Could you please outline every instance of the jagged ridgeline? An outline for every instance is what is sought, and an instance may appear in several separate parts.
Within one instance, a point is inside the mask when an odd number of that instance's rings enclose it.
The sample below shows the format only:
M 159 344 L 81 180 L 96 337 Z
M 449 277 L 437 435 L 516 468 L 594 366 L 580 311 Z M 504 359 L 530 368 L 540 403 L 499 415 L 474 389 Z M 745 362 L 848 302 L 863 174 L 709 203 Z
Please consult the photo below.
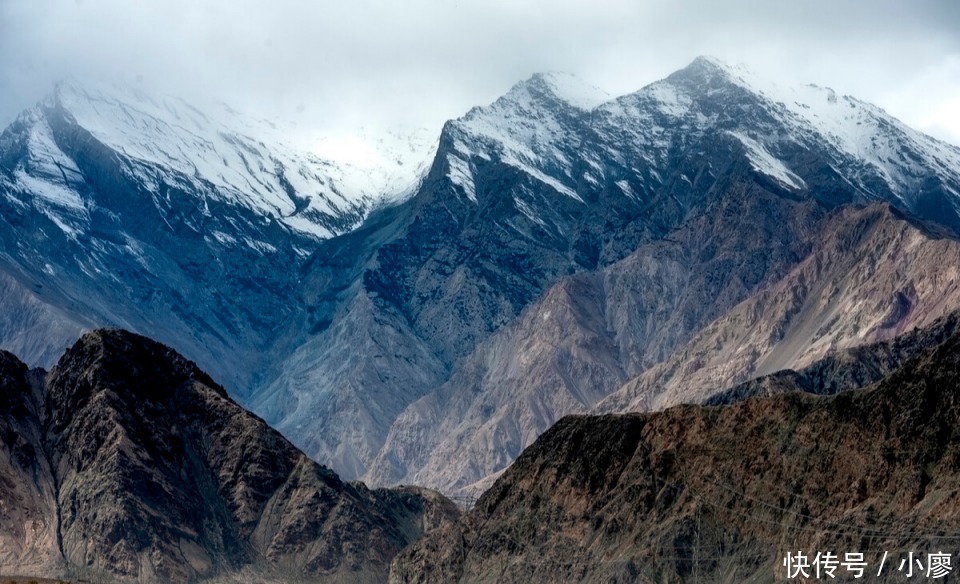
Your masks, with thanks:
M 448 122 L 402 184 L 364 180 L 366 173 L 290 149 L 261 127 L 151 96 L 63 86 L 2 133 L 0 145 L 0 339 L 32 365 L 52 362 L 83 330 L 102 325 L 122 326 L 167 343 L 197 363 L 311 457 L 345 477 L 377 485 L 418 484 L 472 497 L 484 491 L 528 445 L 565 414 L 643 411 L 703 400 L 758 376 L 805 368 L 832 352 L 889 340 L 935 321 L 960 306 L 960 214 L 960 149 L 919 133 L 872 105 L 818 86 L 777 87 L 738 67 L 700 57 L 680 71 L 627 95 L 614 98 L 567 75 L 541 73 L 517 84 L 497 100 Z
M 827 397 L 798 392 L 747 400 L 725 406 L 678 406 L 659 413 L 568 417 L 558 422 L 521 455 L 459 522 L 431 533 L 395 558 L 390 583 L 540 582 L 789 582 L 787 555 L 803 554 L 811 563 L 819 552 L 837 557 L 836 581 L 854 581 L 854 572 L 839 564 L 850 553 L 863 553 L 863 582 L 910 582 L 907 564 L 920 560 L 923 570 L 913 565 L 913 578 L 926 574 L 931 555 L 947 553 L 955 564 L 960 536 L 960 336 L 956 332 L 872 386 Z M 849 380 L 865 371 L 853 362 L 845 376 L 840 357 L 825 364 Z M 905 345 L 885 345 L 871 350 L 876 357 L 912 351 Z M 945 330 L 940 322 L 929 339 Z M 816 379 L 813 369 L 804 375 L 807 380 Z M 813 564 L 804 573 L 815 575 Z
M 384 582 L 392 556 L 431 527 L 451 521 L 458 513 L 455 506 L 438 494 L 417 488 L 375 490 L 342 481 L 334 472 L 313 462 L 260 419 L 239 407 L 216 382 L 183 357 L 159 343 L 120 330 L 100 330 L 84 335 L 48 374 L 28 368 L 9 352 L 0 355 L 0 572 L 91 581 L 148 582 L 243 581 L 272 582 Z

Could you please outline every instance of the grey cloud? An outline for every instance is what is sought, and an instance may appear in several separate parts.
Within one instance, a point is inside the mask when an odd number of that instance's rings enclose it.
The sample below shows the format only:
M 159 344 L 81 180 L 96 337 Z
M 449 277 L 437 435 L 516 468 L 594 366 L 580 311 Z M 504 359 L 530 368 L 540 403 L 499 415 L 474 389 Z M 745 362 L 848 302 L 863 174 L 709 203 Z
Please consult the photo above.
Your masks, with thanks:
M 206 94 L 264 116 L 299 119 L 308 131 L 399 122 L 436 124 L 496 97 L 513 83 L 539 70 L 567 70 L 615 93 L 626 93 L 683 66 L 701 53 L 749 65 L 774 77 L 827 84 L 884 105 L 909 122 L 921 119 L 922 112 L 911 111 L 902 88 L 917 86 L 916 94 L 929 94 L 931 84 L 952 88 L 959 82 L 930 75 L 960 53 L 960 5 L 954 1 L 828 0 L 785 2 L 766 0 L 645 0 L 544 1 L 470 0 L 383 2 L 174 0 L 131 2 L 124 0 L 4 0 L 0 8 L 0 122 L 50 89 L 54 79 L 64 76 L 140 78 L 164 91 L 185 95 Z M 960 131 L 960 122 L 945 121 L 940 132 Z

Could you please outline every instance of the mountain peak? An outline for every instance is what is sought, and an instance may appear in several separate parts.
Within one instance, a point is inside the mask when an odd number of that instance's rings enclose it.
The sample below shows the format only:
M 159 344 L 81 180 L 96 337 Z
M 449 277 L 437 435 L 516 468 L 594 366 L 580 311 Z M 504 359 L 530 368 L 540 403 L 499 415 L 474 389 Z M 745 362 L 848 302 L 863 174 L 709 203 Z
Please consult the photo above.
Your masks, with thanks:
M 568 104 L 579 109 L 590 110 L 609 100 L 613 97 L 605 91 L 590 84 L 572 74 L 564 72 L 541 72 L 533 75 L 528 82 L 544 88 L 554 96 Z
M 723 83 L 735 83 L 739 73 L 747 72 L 742 66 L 733 66 L 717 58 L 709 56 L 698 56 L 690 64 L 668 76 L 665 80 L 672 84 L 712 89 Z
M 508 103 L 518 104 L 525 108 L 532 101 L 539 101 L 545 98 L 549 101 L 555 100 L 580 110 L 589 111 L 613 98 L 607 92 L 588 83 L 573 74 L 564 72 L 537 72 L 527 79 L 517 83 L 499 101 L 504 100 Z
M 68 381 L 58 386 L 59 390 L 51 391 L 51 400 L 69 412 L 81 406 L 95 394 L 109 388 L 122 388 L 126 398 L 137 403 L 159 403 L 172 397 L 171 392 L 190 379 L 199 381 L 224 398 L 227 392 L 194 364 L 166 345 L 134 333 L 118 329 L 97 329 L 83 335 L 60 359 L 52 374 Z
M 685 69 L 689 69 L 693 68 L 710 71 L 725 73 L 732 69 L 731 65 L 724 61 L 716 57 L 708 55 L 702 55 L 695 58 Z

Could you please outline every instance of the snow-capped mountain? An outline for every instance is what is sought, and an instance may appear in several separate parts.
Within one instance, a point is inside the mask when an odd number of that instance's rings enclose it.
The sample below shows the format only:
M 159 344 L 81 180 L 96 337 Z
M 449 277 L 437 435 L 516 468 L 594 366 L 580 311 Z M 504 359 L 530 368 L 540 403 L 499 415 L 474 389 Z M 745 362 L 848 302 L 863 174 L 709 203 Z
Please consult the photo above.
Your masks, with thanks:
M 574 189 L 577 180 L 571 176 L 572 162 L 565 150 L 580 141 L 585 114 L 610 97 L 602 90 L 588 86 L 569 74 L 535 74 L 531 79 L 512 88 L 510 92 L 486 108 L 476 108 L 447 128 L 453 143 L 453 152 L 447 154 L 450 180 L 458 185 L 468 199 L 476 204 L 476 188 L 470 163 L 473 156 L 489 162 L 494 155 L 503 163 L 531 176 L 554 189 L 559 193 L 580 200 Z M 519 210 L 524 213 L 528 208 L 522 199 L 514 199 Z
M 200 210 L 209 213 L 209 200 L 246 207 L 266 217 L 273 218 L 301 234 L 324 239 L 355 228 L 375 201 L 407 191 L 416 183 L 418 168 L 410 157 L 430 158 L 420 142 L 410 138 L 404 148 L 405 159 L 390 151 L 383 141 L 370 147 L 380 156 L 372 170 L 361 162 L 344 163 L 291 148 L 277 128 L 269 122 L 244 117 L 221 103 L 204 111 L 173 97 L 155 97 L 132 86 L 89 87 L 62 82 L 51 96 L 17 122 L 32 125 L 28 139 L 29 159 L 12 173 L 15 179 L 35 186 L 36 172 L 55 167 L 64 169 L 43 174 L 54 186 L 66 173 L 65 183 L 78 178 L 79 169 L 58 147 L 45 112 L 62 111 L 68 121 L 87 131 L 90 137 L 125 159 L 120 171 L 151 192 L 159 194 L 163 186 L 174 186 L 184 182 L 204 185 L 198 192 Z M 78 198 L 65 193 L 57 198 L 51 189 L 40 189 L 51 196 L 50 203 L 78 208 Z
M 433 151 L 429 139 L 376 136 L 361 140 L 374 148 L 352 162 L 329 147 L 312 156 L 285 144 L 281 132 L 220 109 L 200 112 L 178 101 L 65 86 L 0 135 L 0 283 L 8 309 L 0 318 L 0 339 L 21 339 L 12 347 L 29 359 L 56 353 L 90 324 L 117 324 L 161 339 L 196 360 L 316 459 L 348 477 L 387 483 L 415 479 L 446 488 L 482 479 L 508 462 L 560 414 L 587 410 L 622 383 L 657 365 L 737 305 L 781 281 L 814 251 L 820 234 L 847 207 L 885 201 L 911 221 L 939 225 L 922 233 L 910 227 L 904 241 L 960 232 L 960 149 L 917 133 L 873 106 L 816 87 L 778 88 L 741 69 L 700 57 L 689 66 L 632 94 L 614 98 L 565 74 L 539 74 L 519 83 L 501 98 L 445 124 Z M 872 320 L 888 301 L 886 288 L 868 291 Z M 526 391 L 539 379 L 548 397 Z M 448 465 L 451 452 L 463 452 L 466 459 Z M 432 155 L 430 165 L 419 165 L 417 152 Z M 38 346 L 26 346 L 35 338 L 54 339 Z
M 960 180 L 960 149 L 913 130 L 875 106 L 815 85 L 785 87 L 769 82 L 740 66 L 731 66 L 710 58 L 698 58 L 688 67 L 637 92 L 613 99 L 567 75 L 535 75 L 489 106 L 475 109 L 448 128 L 454 151 L 448 154 L 449 176 L 469 200 L 475 199 L 475 168 L 493 157 L 552 187 L 556 193 L 580 200 L 582 191 L 597 191 L 614 183 L 626 197 L 648 196 L 662 186 L 676 155 L 698 145 L 707 133 L 745 151 L 753 168 L 791 190 L 816 189 L 817 179 L 809 185 L 801 176 L 807 152 L 815 151 L 824 167 L 805 169 L 809 174 L 835 173 L 867 199 L 884 200 L 960 230 L 960 195 L 955 186 Z M 543 221 L 545 217 L 535 215 L 529 201 L 521 195 L 514 198 L 515 206 L 525 215 Z
M 299 325 L 305 341 L 290 351 L 252 402 L 259 412 L 313 455 L 349 476 L 363 476 L 375 483 L 420 481 L 447 489 L 460 488 L 504 466 L 559 415 L 586 410 L 622 382 L 667 358 L 704 326 L 787 273 L 814 249 L 816 234 L 838 207 L 884 201 L 911 216 L 959 231 L 960 149 L 913 131 L 875 107 L 813 87 L 778 89 L 737 68 L 701 57 L 685 69 L 629 95 L 613 98 L 568 76 L 542 73 L 518 84 L 500 99 L 445 125 L 433 165 L 416 197 L 348 236 L 324 242 L 311 261 L 304 278 L 309 316 Z M 566 336 L 546 325 L 556 316 L 590 329 Z M 590 285 L 556 288 L 574 273 L 596 273 Z M 543 402 L 524 389 L 536 383 L 558 391 Z M 604 269 L 626 261 L 638 273 L 628 278 Z M 455 451 L 465 456 L 451 464 Z
M 181 348 L 236 387 L 247 387 L 263 351 L 295 307 L 289 301 L 298 277 L 297 270 L 321 240 L 350 231 L 376 206 L 413 191 L 424 169 L 411 161 L 417 156 L 429 157 L 429 142 L 417 135 L 405 141 L 403 157 L 394 154 L 399 136 L 372 146 L 380 155 L 375 172 L 360 162 L 334 161 L 288 146 L 280 131 L 266 123 L 246 118 L 222 105 L 201 110 L 179 99 L 156 97 L 128 86 L 93 87 L 63 82 L 48 98 L 24 113 L 0 135 L 0 199 L 3 211 L 1 271 L 18 308 L 0 320 L 4 340 L 32 363 L 46 364 L 82 330 L 93 325 L 114 325 L 144 332 Z M 47 344 L 24 340 L 23 329 L 47 339 Z
M 875 106 L 847 95 L 839 95 L 832 89 L 815 85 L 785 86 L 770 83 L 743 66 L 730 66 L 717 61 L 708 61 L 732 82 L 762 97 L 772 104 L 772 108 L 794 139 L 809 144 L 826 144 L 832 149 L 838 165 L 849 165 L 849 172 L 860 188 L 867 192 L 878 190 L 876 179 L 878 175 L 893 194 L 909 207 L 922 207 L 922 198 L 941 185 L 950 197 L 960 197 L 955 185 L 960 179 L 960 149 L 914 130 Z M 763 160 L 757 160 L 756 164 L 763 167 Z

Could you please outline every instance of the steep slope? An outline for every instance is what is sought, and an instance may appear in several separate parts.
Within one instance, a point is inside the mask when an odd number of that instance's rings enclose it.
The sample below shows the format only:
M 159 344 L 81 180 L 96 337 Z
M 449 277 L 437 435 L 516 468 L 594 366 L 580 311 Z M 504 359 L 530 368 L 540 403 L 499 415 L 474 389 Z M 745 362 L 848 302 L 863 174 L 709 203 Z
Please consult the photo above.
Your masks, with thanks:
M 714 214 L 734 218 L 733 224 L 703 225 L 671 236 L 671 245 L 644 246 L 629 257 L 600 272 L 567 278 L 553 287 L 515 323 L 489 339 L 439 390 L 413 403 L 398 417 L 379 457 L 374 482 L 415 482 L 450 492 L 479 493 L 527 446 L 562 416 L 573 413 L 656 410 L 680 402 L 697 402 L 747 379 L 786 368 L 801 369 L 835 350 L 867 344 L 926 326 L 960 306 L 960 243 L 951 238 L 937 238 L 882 206 L 843 210 L 819 223 L 794 211 L 778 213 L 778 199 L 751 194 L 758 211 L 739 206 L 736 212 Z M 769 218 L 794 216 L 794 225 Z M 796 264 L 792 263 L 808 245 L 811 251 Z
M 39 575 L 53 576 L 62 569 L 62 562 L 57 551 L 57 509 L 54 501 L 55 485 L 47 458 L 44 453 L 42 419 L 42 393 L 38 376 L 11 354 L 0 351 L 0 527 L 0 574 L 23 572 Z
M 23 322 L 3 323 L 1 340 L 20 351 L 29 362 L 47 365 L 76 337 L 76 330 L 96 325 L 114 325 L 146 332 L 178 347 L 225 380 L 234 391 L 246 391 L 261 365 L 259 359 L 297 308 L 289 302 L 297 281 L 297 269 L 321 240 L 352 230 L 383 197 L 396 196 L 416 184 L 416 165 L 407 165 L 409 176 L 393 171 L 408 159 L 386 161 L 378 171 L 324 160 L 287 146 L 276 128 L 244 118 L 222 106 L 205 113 L 180 100 L 156 97 L 130 87 L 91 88 L 62 83 L 51 96 L 21 115 L 0 137 L 0 269 L 18 284 L 9 295 L 13 304 L 29 292 L 49 308 L 31 312 Z M 18 329 L 46 329 L 54 334 L 44 344 L 15 346 Z M 60 327 L 47 312 L 65 314 L 67 322 Z
M 870 581 L 906 581 L 896 566 L 914 550 L 926 562 L 926 554 L 954 548 L 960 520 L 956 499 L 960 489 L 958 424 L 960 420 L 960 337 L 954 336 L 872 388 L 825 398 L 798 393 L 748 401 L 725 407 L 680 406 L 656 414 L 564 418 L 527 449 L 459 523 L 429 535 L 394 559 L 390 582 L 550 582 L 555 581 L 612 582 L 708 581 L 723 582 L 786 580 L 785 554 L 801 551 L 811 559 L 819 552 L 863 552 Z M 853 576 L 840 566 L 836 575 L 841 579 Z M 885 551 L 889 553 L 881 576 L 877 576 Z
M 93 328 L 94 323 L 82 314 L 75 312 L 77 306 L 68 302 L 63 306 L 58 301 L 63 299 L 55 294 L 49 299 L 50 293 L 38 281 L 30 285 L 24 282 L 18 272 L 8 272 L 0 267 L 0 297 L 3 309 L 0 313 L 0 337 L 4 348 L 14 354 L 32 356 L 29 362 L 45 364 L 55 363 L 67 347 L 75 341 L 86 330 Z
M 670 405 L 703 401 L 719 388 L 726 388 L 754 377 L 789 368 L 800 369 L 825 356 L 829 352 L 891 338 L 917 327 L 924 327 L 960 306 L 960 244 L 954 239 L 932 235 L 911 225 L 885 207 L 858 213 L 845 212 L 822 236 L 822 244 L 784 279 L 758 293 L 706 327 L 674 354 L 629 382 L 597 407 L 606 412 L 660 409 Z
M 713 395 L 705 401 L 704 405 L 725 405 L 753 397 L 759 397 L 799 391 L 820 395 L 832 395 L 853 389 L 859 389 L 882 380 L 911 360 L 932 348 L 941 345 L 960 330 L 960 313 L 954 312 L 938 319 L 928 327 L 915 329 L 889 340 L 837 351 L 800 370 L 786 369 L 750 380 Z
M 20 458 L 38 465 L 51 461 L 36 474 L 57 488 L 42 491 L 43 503 L 56 510 L 55 539 L 40 542 L 40 549 L 65 564 L 58 573 L 71 578 L 115 578 L 121 581 L 185 582 L 217 578 L 231 581 L 255 578 L 261 581 L 382 582 L 392 555 L 430 527 L 447 521 L 457 513 L 453 505 L 438 495 L 417 489 L 375 490 L 341 481 L 333 472 L 313 462 L 263 422 L 236 405 L 221 388 L 191 362 L 161 344 L 124 331 L 100 330 L 85 335 L 62 357 L 47 379 L 43 433 L 24 434 L 25 439 L 42 436 L 42 451 Z M 14 558 L 4 568 L 17 574 L 32 570 L 26 560 Z M 3 548 L 5 556 L 17 553 L 16 541 Z M 38 429 L 42 419 L 35 413 L 28 417 Z M 12 405 L 6 415 L 24 415 Z

